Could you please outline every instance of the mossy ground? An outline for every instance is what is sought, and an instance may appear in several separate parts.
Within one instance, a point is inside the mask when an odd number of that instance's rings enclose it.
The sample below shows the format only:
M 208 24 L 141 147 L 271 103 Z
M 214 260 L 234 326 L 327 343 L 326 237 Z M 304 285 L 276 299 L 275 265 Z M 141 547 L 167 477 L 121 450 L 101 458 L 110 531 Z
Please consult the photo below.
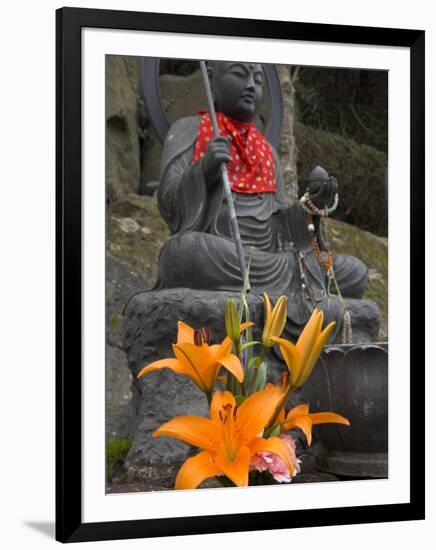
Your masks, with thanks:
M 108 224 L 108 253 L 132 265 L 146 280 L 148 284 L 152 285 L 156 279 L 157 259 L 164 242 L 170 235 L 166 224 L 160 215 L 155 198 L 131 194 L 123 200 L 115 202 L 108 206 L 107 216 Z M 140 226 L 136 231 L 128 233 L 121 229 L 120 221 L 124 218 L 131 218 Z
M 113 477 L 115 472 L 116 466 L 121 465 L 125 459 L 133 443 L 133 438 L 124 438 L 122 439 L 116 439 L 111 441 L 107 443 L 106 448 L 106 472 L 107 480 L 111 481 Z
M 379 335 L 379 341 L 386 341 L 388 334 L 388 240 L 357 228 L 353 226 L 337 220 L 329 219 L 327 222 L 327 229 L 333 252 L 350 254 L 362 260 L 368 269 L 368 287 L 365 293 L 364 297 L 371 299 L 377 303 L 381 311 L 381 323 Z

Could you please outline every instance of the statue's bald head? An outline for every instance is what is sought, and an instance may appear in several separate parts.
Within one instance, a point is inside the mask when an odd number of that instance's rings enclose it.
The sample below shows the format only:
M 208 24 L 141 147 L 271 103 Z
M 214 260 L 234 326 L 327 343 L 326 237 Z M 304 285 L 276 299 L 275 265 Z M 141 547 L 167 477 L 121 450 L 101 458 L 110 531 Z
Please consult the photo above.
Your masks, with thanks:
M 214 98 L 215 106 L 218 111 L 238 120 L 245 122 L 249 122 L 253 119 L 257 108 L 262 98 L 264 77 L 261 64 L 230 61 L 208 61 L 207 68 Z

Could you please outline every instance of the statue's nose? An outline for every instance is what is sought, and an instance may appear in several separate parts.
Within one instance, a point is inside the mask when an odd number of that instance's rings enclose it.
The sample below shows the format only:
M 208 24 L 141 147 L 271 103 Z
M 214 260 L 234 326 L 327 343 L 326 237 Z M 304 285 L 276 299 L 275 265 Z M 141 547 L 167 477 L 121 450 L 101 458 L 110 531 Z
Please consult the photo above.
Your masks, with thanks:
M 247 78 L 246 87 L 247 90 L 254 91 L 255 89 L 255 85 L 254 78 L 252 74 L 249 74 Z

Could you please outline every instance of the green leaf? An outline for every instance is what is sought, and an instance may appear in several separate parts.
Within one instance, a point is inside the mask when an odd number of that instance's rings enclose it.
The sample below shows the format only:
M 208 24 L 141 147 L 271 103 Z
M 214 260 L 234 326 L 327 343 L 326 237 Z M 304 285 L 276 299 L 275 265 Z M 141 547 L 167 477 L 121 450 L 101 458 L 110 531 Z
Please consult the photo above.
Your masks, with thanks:
M 239 338 L 240 330 L 239 315 L 235 304 L 232 299 L 228 299 L 226 304 L 225 315 L 225 324 L 227 336 L 229 336 L 234 343 L 238 342 Z
M 257 371 L 257 375 L 253 389 L 253 393 L 259 391 L 264 388 L 266 384 L 267 370 L 267 363 L 263 362 L 262 362 L 258 368 Z
M 245 400 L 246 399 L 244 395 L 240 394 L 235 397 L 235 400 L 238 406 L 240 406 Z
M 251 342 L 247 342 L 241 346 L 240 345 L 240 350 L 241 352 L 250 347 L 257 344 L 258 344 L 262 343 L 258 341 L 249 341 Z
M 247 371 L 252 370 L 254 369 L 252 368 L 258 368 L 261 362 L 261 360 L 259 356 L 252 356 L 247 362 Z

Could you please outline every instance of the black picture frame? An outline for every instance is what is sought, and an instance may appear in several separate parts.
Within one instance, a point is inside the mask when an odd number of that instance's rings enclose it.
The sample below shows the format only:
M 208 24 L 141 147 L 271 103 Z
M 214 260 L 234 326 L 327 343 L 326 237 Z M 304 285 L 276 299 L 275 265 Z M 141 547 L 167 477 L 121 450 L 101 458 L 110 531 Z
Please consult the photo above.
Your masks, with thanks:
M 424 519 L 425 474 L 424 431 L 424 302 L 424 184 L 425 178 L 424 157 L 425 31 L 387 28 L 380 28 L 195 16 L 72 8 L 63 8 L 56 11 L 56 112 L 57 245 L 56 278 L 57 287 L 56 340 L 57 344 L 56 415 L 56 540 L 63 542 L 72 542 L 244 531 L 300 527 L 385 522 Z M 411 277 L 410 389 L 411 416 L 410 421 L 410 503 L 240 514 L 235 522 L 235 515 L 225 515 L 87 523 L 82 522 L 81 409 L 82 315 L 82 274 L 81 101 L 81 31 L 84 27 L 214 35 L 405 47 L 410 49 L 411 73 L 410 77 L 411 139 L 410 155 Z

